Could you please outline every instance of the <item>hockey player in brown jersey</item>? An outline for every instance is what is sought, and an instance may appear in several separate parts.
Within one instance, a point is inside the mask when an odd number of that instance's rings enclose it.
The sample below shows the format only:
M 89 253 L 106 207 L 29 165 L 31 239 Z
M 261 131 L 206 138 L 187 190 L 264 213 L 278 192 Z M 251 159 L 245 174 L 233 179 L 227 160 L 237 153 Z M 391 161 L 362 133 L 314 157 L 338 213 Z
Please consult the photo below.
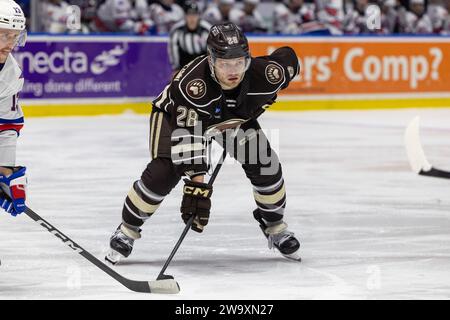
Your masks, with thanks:
M 207 143 L 212 135 L 239 163 L 252 184 L 256 208 L 253 213 L 268 240 L 269 247 L 278 249 L 285 257 L 300 261 L 299 250 L 300 244 L 283 220 L 286 203 L 285 185 L 278 157 L 256 119 L 275 101 L 278 91 L 286 88 L 294 77 L 299 74 L 299 65 L 296 53 L 289 47 L 278 48 L 270 56 L 252 58 L 246 38 L 234 23 L 217 24 L 211 28 L 207 43 L 208 54 L 197 58 L 180 70 L 173 80 L 153 102 L 153 108 L 150 120 L 150 148 L 152 159 L 139 180 L 135 181 L 126 198 L 122 212 L 122 222 L 112 236 L 110 242 L 111 250 L 106 257 L 108 261 L 115 263 L 121 257 L 129 257 L 135 240 L 141 237 L 141 227 L 155 212 L 163 200 L 185 175 L 181 210 L 182 218 L 185 223 L 194 215 L 192 229 L 201 233 L 208 223 L 211 205 L 212 188 L 203 182 L 207 170 Z

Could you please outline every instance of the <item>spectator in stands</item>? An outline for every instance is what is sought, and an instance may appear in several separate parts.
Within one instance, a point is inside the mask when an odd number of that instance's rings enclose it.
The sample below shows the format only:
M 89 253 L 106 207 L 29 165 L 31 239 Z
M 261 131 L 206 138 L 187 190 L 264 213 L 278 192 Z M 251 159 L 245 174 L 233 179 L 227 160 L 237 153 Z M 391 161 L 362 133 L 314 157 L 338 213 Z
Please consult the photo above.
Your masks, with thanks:
M 344 32 L 347 34 L 360 34 L 381 33 L 381 22 L 380 26 L 376 26 L 374 23 L 374 19 L 370 17 L 372 13 L 369 9 L 369 5 L 377 6 L 375 3 L 371 3 L 367 0 L 355 0 L 355 2 L 352 10 L 351 10 L 345 15 L 344 22 Z M 381 12 L 381 8 L 377 10 Z
M 354 9 L 354 0 L 344 0 L 343 6 L 344 14 L 345 15 L 349 12 Z
M 381 10 L 381 32 L 379 33 L 386 34 L 392 34 L 398 29 L 398 25 L 399 17 L 397 9 L 396 11 L 397 0 L 380 0 L 378 3 Z
M 339 35 L 343 33 L 344 25 L 344 6 L 342 0 L 316 0 L 316 6 L 317 18 L 320 23 L 324 24 L 329 31 L 333 35 Z
M 46 0 L 41 7 L 42 12 L 40 16 L 42 19 L 43 31 L 51 33 L 62 33 L 70 31 L 69 27 L 68 20 L 71 14 L 70 8 L 68 3 L 64 1 L 60 0 Z
M 441 32 L 442 35 L 450 35 L 450 14 L 449 14 L 448 14 L 445 19 L 443 25 L 443 29 Z M 444 3 L 444 7 L 448 13 L 450 13 L 450 0 L 445 0 Z
M 133 20 L 132 6 L 130 0 L 107 0 L 100 4 L 97 14 L 90 26 L 94 32 L 122 32 L 143 34 L 147 33 L 149 26 L 142 22 L 141 21 L 137 22 Z
M 79 30 L 77 30 L 77 32 L 84 33 L 89 33 L 90 31 L 89 26 L 92 22 L 96 16 L 97 2 L 96 0 L 70 0 L 70 4 L 73 5 L 78 6 L 80 9 L 80 13 L 81 13 Z
M 204 13 L 202 18 L 207 21 L 213 25 L 218 23 L 230 21 L 230 17 L 229 17 L 231 10 L 235 4 L 235 0 L 217 0 L 219 3 L 211 3 Z
M 433 29 L 433 33 L 437 34 L 441 34 L 443 32 L 445 21 L 447 20 L 448 16 L 448 12 L 444 5 L 444 2 L 441 0 L 429 0 L 428 2 L 427 13 L 431 20 Z
M 425 0 L 410 0 L 409 5 L 409 10 L 406 14 L 404 23 L 400 27 L 402 33 L 417 34 L 430 34 L 433 32 L 433 28 L 432 23 L 430 17 L 426 13 Z
M 256 10 L 261 0 L 243 0 L 243 8 L 234 7 L 230 12 L 230 21 L 236 24 L 243 32 L 248 33 L 265 33 L 268 29 L 261 14 Z
M 173 26 L 184 19 L 184 14 L 183 10 L 180 5 L 176 4 L 174 0 L 158 0 L 148 6 L 149 17 L 155 24 L 156 29 L 156 33 L 160 35 L 164 34 L 168 34 Z
M 305 4 L 303 0 L 284 0 L 283 2 L 275 6 L 274 13 L 274 30 L 276 33 L 287 34 L 298 34 L 303 32 L 301 27 L 302 23 L 309 22 L 315 20 L 315 14 L 313 4 Z
M 363 34 L 370 33 L 393 34 L 398 33 L 421 34 L 437 34 L 450 35 L 450 21 L 449 12 L 450 0 L 270 0 L 260 7 L 261 0 L 239 0 L 243 3 L 236 5 L 234 0 L 44 0 L 39 2 L 39 16 L 42 21 L 42 31 L 55 33 L 64 32 L 74 32 L 69 27 L 73 13 L 68 7 L 75 4 L 81 8 L 81 29 L 87 31 L 86 24 L 95 32 L 121 32 L 147 34 L 167 34 L 173 25 L 183 20 L 183 11 L 175 1 L 182 4 L 186 1 L 197 3 L 201 11 L 209 2 L 210 4 L 202 16 L 211 23 L 231 21 L 237 24 L 246 33 L 260 33 L 273 32 L 283 34 L 317 33 L 316 31 L 328 30 L 332 34 Z M 367 6 L 378 5 L 381 11 L 381 28 L 369 29 L 367 22 Z M 17 0 L 25 6 L 30 5 L 30 0 Z M 273 23 L 268 23 L 271 19 L 267 19 L 271 14 L 273 18 Z
M 132 7 L 131 14 L 132 18 L 135 22 L 139 22 L 147 26 L 148 26 L 147 34 L 156 34 L 156 27 L 154 21 L 150 18 L 149 1 L 147 0 L 132 0 Z

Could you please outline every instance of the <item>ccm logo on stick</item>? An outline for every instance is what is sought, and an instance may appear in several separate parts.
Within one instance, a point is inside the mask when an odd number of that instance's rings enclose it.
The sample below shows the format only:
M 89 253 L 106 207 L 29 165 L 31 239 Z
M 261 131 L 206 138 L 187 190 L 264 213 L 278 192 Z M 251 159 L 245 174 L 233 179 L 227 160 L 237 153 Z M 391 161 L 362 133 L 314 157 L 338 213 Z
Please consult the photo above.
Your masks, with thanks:
M 65 244 L 78 253 L 82 253 L 83 251 L 84 250 L 75 245 L 72 241 L 68 240 L 65 236 L 60 233 L 55 229 L 54 229 L 45 222 L 41 220 L 38 220 L 37 223 L 49 230 L 49 232 L 53 234 L 62 240 Z

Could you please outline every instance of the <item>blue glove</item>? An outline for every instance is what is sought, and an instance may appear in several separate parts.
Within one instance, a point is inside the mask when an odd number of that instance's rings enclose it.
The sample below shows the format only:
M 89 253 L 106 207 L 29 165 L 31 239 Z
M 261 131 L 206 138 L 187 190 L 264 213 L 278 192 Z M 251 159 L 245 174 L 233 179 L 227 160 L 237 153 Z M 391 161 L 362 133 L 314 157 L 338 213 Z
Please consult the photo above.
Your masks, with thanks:
M 14 173 L 7 177 L 0 174 L 0 189 L 2 189 L 6 195 L 2 195 L 0 192 L 0 205 L 5 211 L 9 213 L 13 216 L 16 216 L 24 212 L 26 208 L 25 202 L 26 198 L 26 192 L 25 188 L 27 184 L 26 171 L 26 167 L 18 167 L 14 169 Z
M 13 212 L 13 206 L 12 202 L 8 200 L 1 195 L 0 196 L 0 207 L 4 209 L 6 212 L 11 214 L 14 215 Z

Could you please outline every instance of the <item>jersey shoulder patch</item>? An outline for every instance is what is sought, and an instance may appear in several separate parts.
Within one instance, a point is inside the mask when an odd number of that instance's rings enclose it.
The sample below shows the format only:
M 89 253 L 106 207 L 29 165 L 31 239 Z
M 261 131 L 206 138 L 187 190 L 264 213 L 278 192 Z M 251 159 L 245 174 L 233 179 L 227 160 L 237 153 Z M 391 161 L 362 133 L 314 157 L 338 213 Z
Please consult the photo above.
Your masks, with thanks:
M 273 94 L 280 90 L 286 82 L 286 77 L 284 68 L 280 64 L 275 61 L 271 61 L 266 57 L 258 57 L 253 59 L 249 69 L 251 77 L 250 84 L 249 94 Z
M 284 78 L 284 72 L 283 68 L 279 65 L 275 63 L 269 63 L 265 68 L 265 70 L 264 75 L 268 82 L 275 85 L 280 83 Z
M 197 108 L 203 108 L 208 106 L 221 98 L 221 92 L 218 88 L 218 84 L 214 82 L 210 75 L 210 71 L 208 61 L 206 56 L 202 56 L 197 58 L 180 70 L 173 80 L 175 86 L 177 86 L 179 92 L 188 103 Z

